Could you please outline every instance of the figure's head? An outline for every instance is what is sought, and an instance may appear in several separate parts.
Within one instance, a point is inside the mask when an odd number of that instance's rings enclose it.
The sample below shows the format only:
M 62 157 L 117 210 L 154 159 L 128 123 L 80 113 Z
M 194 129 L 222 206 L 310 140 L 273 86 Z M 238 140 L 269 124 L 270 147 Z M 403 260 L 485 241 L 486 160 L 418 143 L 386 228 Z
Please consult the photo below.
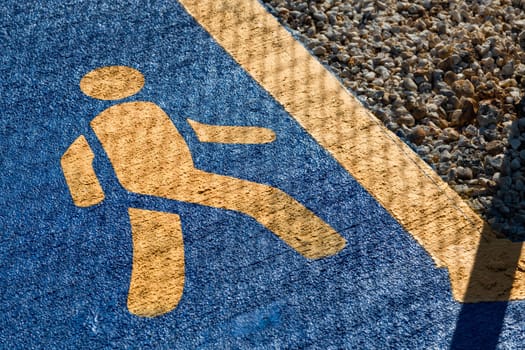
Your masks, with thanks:
M 139 92 L 144 85 L 144 76 L 137 70 L 133 68 L 125 66 L 106 66 L 92 70 L 83 77 L 80 82 L 80 88 L 82 92 L 91 97 L 102 100 L 116 100 L 125 98 L 133 95 Z

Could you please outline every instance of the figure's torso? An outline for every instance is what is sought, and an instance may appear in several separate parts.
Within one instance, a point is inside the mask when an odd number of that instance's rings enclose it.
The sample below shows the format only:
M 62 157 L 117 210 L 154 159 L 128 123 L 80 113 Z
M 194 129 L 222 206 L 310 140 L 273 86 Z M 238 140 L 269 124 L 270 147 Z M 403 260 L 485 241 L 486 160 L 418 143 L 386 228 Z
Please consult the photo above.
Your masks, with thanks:
M 122 103 L 108 108 L 95 117 L 90 124 L 103 146 L 115 170 L 117 177 L 121 183 L 128 191 L 146 194 L 154 194 L 157 187 L 173 183 L 194 170 L 191 153 L 184 139 L 166 113 L 154 103 L 138 101 Z

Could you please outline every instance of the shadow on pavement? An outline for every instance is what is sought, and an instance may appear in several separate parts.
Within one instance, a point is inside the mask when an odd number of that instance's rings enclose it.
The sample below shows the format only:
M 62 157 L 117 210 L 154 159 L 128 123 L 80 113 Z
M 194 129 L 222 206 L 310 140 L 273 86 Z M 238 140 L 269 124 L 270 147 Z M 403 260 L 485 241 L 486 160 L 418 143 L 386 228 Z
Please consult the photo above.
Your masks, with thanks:
M 512 298 L 511 292 L 513 284 L 520 283 L 518 275 L 522 275 L 523 268 L 520 264 L 520 258 L 522 247 L 522 242 L 525 231 L 525 220 L 521 220 L 521 204 L 525 199 L 525 179 L 522 172 L 525 164 L 525 157 L 520 158 L 520 152 L 525 153 L 525 113 L 521 113 L 520 118 L 513 123 L 509 137 L 509 145 L 501 166 L 501 176 L 494 193 L 493 199 L 489 210 L 492 214 L 492 227 L 486 224 L 478 247 L 465 298 L 467 302 L 463 304 L 456 326 L 451 345 L 451 349 L 496 349 L 503 327 L 508 303 Z M 525 105 L 525 98 L 517 107 L 523 109 Z M 523 148 L 520 143 L 520 133 L 524 135 Z M 505 238 L 499 238 L 504 234 L 515 242 Z
M 486 227 L 483 234 L 490 238 L 483 237 L 480 242 L 476 256 L 476 260 L 470 277 L 465 299 L 467 302 L 463 304 L 456 326 L 451 347 L 453 349 L 495 349 L 503 326 L 505 315 L 516 270 L 519 262 L 522 245 L 521 243 L 508 244 L 508 239 L 497 239 L 496 243 L 505 243 L 500 245 L 496 245 L 490 228 Z M 489 299 L 503 300 L 496 302 L 478 302 L 482 300 L 491 300 Z

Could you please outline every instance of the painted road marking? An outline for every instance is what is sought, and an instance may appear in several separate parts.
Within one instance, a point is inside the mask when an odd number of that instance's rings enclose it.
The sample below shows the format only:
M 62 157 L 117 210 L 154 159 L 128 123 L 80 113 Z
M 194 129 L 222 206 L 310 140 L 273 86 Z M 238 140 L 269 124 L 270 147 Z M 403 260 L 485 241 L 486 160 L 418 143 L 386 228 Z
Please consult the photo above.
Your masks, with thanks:
M 95 205 L 103 201 L 105 197 L 104 192 L 98 180 L 93 167 L 94 154 L 91 148 L 87 142 L 84 136 L 79 136 L 66 151 L 62 157 L 61 164 L 65 178 L 71 193 L 73 201 L 77 207 L 87 207 Z
M 432 257 L 437 266 L 448 269 L 454 298 L 459 301 L 487 301 L 525 298 L 525 260 L 521 244 L 497 238 L 486 225 L 448 185 L 406 145 L 387 129 L 368 111 L 314 58 L 255 0 L 180 0 L 186 9 L 243 68 L 285 108 L 287 112 L 402 224 Z M 521 259 L 516 267 L 515 255 L 513 251 L 521 252 Z M 482 239 L 484 250 L 477 254 Z
M 122 186 L 129 192 L 241 212 L 253 218 L 280 238 L 305 258 L 318 259 L 336 254 L 344 248 L 346 240 L 328 224 L 306 207 L 278 188 L 241 179 L 212 173 L 195 168 L 190 148 L 168 115 L 158 106 L 152 102 L 136 101 L 116 104 L 99 113 L 90 123 L 108 156 Z M 135 209 L 129 209 L 133 240 L 133 269 L 128 300 L 129 311 L 137 315 L 151 317 L 160 315 L 175 309 L 181 297 L 184 283 L 184 252 L 180 220 L 177 215 L 177 224 L 169 224 L 173 215 Z M 62 158 L 61 163 L 74 203 L 78 206 L 88 206 L 98 204 L 105 198 L 92 166 L 94 155 L 84 137 L 80 136 L 68 149 Z M 115 100 L 131 96 L 141 90 L 144 83 L 143 75 L 133 68 L 120 66 L 108 66 L 96 69 L 86 74 L 80 83 L 81 90 L 87 95 L 96 99 Z M 189 122 L 203 142 L 266 143 L 275 140 L 275 133 L 265 128 L 251 127 L 211 126 L 194 122 Z
M 260 127 L 236 126 L 211 125 L 202 123 L 189 119 L 187 121 L 195 132 L 197 137 L 200 142 L 235 144 L 261 144 L 273 142 L 276 138 L 275 132 L 269 129 Z
M 132 228 L 133 250 L 132 272 L 127 302 L 128 310 L 135 315 L 146 317 L 152 317 L 167 313 L 175 308 L 182 297 L 185 277 L 184 254 L 183 238 L 180 217 L 176 214 L 145 210 L 130 207 L 128 211 Z
M 493 325 L 494 309 L 501 315 L 501 346 L 519 348 L 523 343 L 522 302 L 459 305 L 451 296 L 446 269 L 436 269 L 429 255 L 384 208 L 263 89 L 177 2 L 115 2 L 103 7 L 76 0 L 63 5 L 30 1 L 31 12 L 11 1 L 1 10 L 8 18 L 2 36 L 3 83 L 0 143 L 3 174 L 0 178 L 2 243 L 0 248 L 3 304 L 0 336 L 4 343 L 26 348 L 130 347 L 185 348 L 309 348 L 449 348 L 459 318 L 458 331 L 471 336 L 473 345 L 486 345 L 484 334 L 494 338 L 466 308 L 487 311 L 486 325 Z M 110 160 L 89 122 L 110 106 L 139 100 L 153 102 L 162 108 L 185 139 L 198 169 L 268 185 L 283 190 L 323 219 L 349 242 L 339 254 L 318 260 L 307 260 L 253 218 L 236 212 L 132 193 L 121 187 Z M 138 94 L 118 102 L 94 100 L 78 89 L 82 76 L 93 69 L 114 64 L 130 66 L 144 74 L 145 84 Z M 80 147 L 74 152 L 85 159 L 73 168 L 92 175 L 84 184 L 100 182 L 105 197 L 102 203 L 85 209 L 74 206 L 60 164 L 60 157 L 81 134 L 89 147 Z M 187 118 L 206 125 L 263 127 L 275 132 L 276 140 L 262 144 L 231 144 L 200 142 L 199 132 L 188 123 Z M 173 288 L 174 294 L 151 294 L 154 274 L 142 286 L 134 282 L 133 255 L 140 256 L 144 252 L 143 270 L 150 270 L 154 251 L 167 279 L 157 279 L 158 289 Z M 134 244 L 135 236 L 154 222 L 141 218 L 162 214 L 179 215 L 181 227 L 175 215 L 167 221 L 173 226 L 156 237 L 171 243 L 161 248 L 150 242 L 140 247 Z M 181 229 L 184 241 L 184 276 L 182 297 L 173 311 L 145 320 L 135 314 L 150 315 L 165 311 L 140 305 L 142 300 L 161 298 L 168 311 L 176 302 L 181 287 L 182 255 L 174 250 Z M 146 295 L 132 299 L 134 288 L 140 295 Z

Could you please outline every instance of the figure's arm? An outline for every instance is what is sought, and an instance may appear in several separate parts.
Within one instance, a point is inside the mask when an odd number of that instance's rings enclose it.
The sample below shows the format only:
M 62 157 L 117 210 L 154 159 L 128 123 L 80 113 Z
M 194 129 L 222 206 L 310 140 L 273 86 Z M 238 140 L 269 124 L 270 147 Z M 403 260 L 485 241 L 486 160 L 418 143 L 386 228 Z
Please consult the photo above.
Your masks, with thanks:
M 102 202 L 105 196 L 93 168 L 92 163 L 94 158 L 94 154 L 84 136 L 81 135 L 74 141 L 61 158 L 61 166 L 74 203 L 77 207 L 88 207 Z
M 219 143 L 238 144 L 261 144 L 273 142 L 276 137 L 275 133 L 271 130 L 263 127 L 239 126 L 223 126 L 204 124 L 187 118 L 187 120 L 201 142 Z

